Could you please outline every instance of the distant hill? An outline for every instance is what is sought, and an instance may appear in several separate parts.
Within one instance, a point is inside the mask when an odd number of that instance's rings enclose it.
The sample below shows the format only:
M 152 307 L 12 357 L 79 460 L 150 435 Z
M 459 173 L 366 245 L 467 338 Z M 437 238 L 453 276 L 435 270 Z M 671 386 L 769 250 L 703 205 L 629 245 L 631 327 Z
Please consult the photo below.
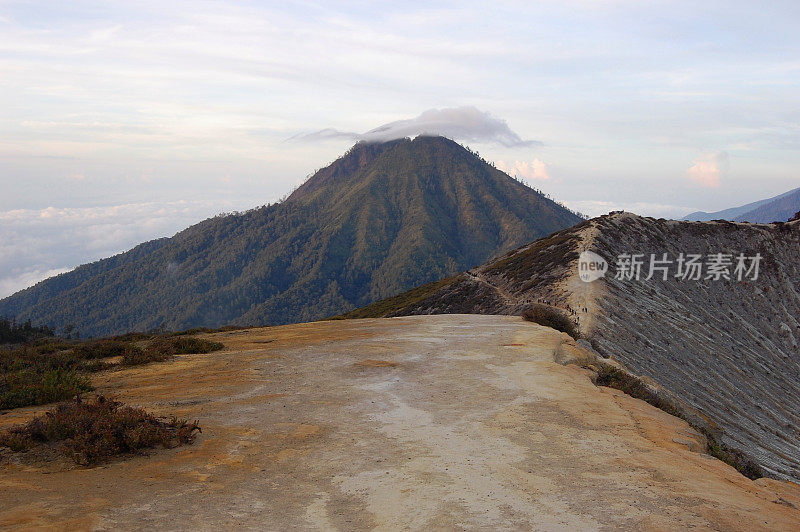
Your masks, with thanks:
M 614 357 L 638 374 L 649 377 L 710 419 L 706 426 L 712 431 L 721 430 L 721 442 L 746 454 L 771 475 L 800 481 L 800 270 L 800 221 L 777 225 L 740 225 L 728 222 L 681 222 L 640 217 L 623 212 L 593 219 L 517 249 L 466 272 L 415 289 L 349 313 L 346 317 L 371 317 L 445 313 L 520 314 L 540 302 L 577 312 L 567 316 L 578 320 L 582 334 L 601 355 Z M 664 252 L 674 261 L 680 253 L 762 255 L 758 279 L 706 280 L 691 281 L 674 279 L 675 264 L 665 281 L 658 272 L 652 281 L 615 279 L 616 257 L 626 253 L 637 253 L 661 257 Z M 587 284 L 578 279 L 578 255 L 587 249 L 607 259 L 611 271 L 601 279 Z
M 699 221 L 724 220 L 743 222 L 760 223 L 784 222 L 790 219 L 800 208 L 800 187 L 777 196 L 737 207 L 711 213 L 699 211 L 686 216 L 683 220 L 692 221 Z
M 787 221 L 793 217 L 800 209 L 800 187 L 756 208 L 742 215 L 735 217 L 734 221 L 742 222 L 761 223 L 767 223 Z
M 51 278 L 0 301 L 0 314 L 44 324 L 60 329 L 71 324 L 80 335 L 104 335 L 163 327 L 173 330 L 232 323 L 265 325 L 314 320 L 359 307 L 418 285 L 467 269 L 531 240 L 581 222 L 577 215 L 501 172 L 458 144 L 442 137 L 419 137 L 376 144 L 359 143 L 329 166 L 319 171 L 283 202 L 243 213 L 210 218 L 171 237 L 148 242 L 120 255 L 82 266 L 71 272 Z

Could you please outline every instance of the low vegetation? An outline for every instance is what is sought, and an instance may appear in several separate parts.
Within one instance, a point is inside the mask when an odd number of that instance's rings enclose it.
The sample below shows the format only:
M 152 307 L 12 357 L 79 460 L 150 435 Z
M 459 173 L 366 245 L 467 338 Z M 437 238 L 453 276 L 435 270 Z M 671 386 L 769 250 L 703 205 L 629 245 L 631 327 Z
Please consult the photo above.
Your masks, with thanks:
M 174 355 L 185 354 L 204 354 L 222 349 L 223 345 L 217 342 L 185 336 L 178 336 L 169 338 L 158 338 L 151 340 L 144 348 L 136 345 L 129 345 L 122 356 L 121 365 L 130 366 L 163 361 Z
M 639 378 L 625 371 L 609 365 L 602 365 L 598 371 L 598 376 L 595 383 L 599 386 L 605 386 L 619 390 L 632 397 L 643 400 L 651 405 L 664 411 L 672 415 L 683 419 L 684 417 L 680 409 L 669 401 L 660 396 L 652 390 Z
M 732 448 L 721 442 L 708 431 L 703 429 L 698 429 L 706 436 L 708 454 L 724 462 L 738 470 L 743 475 L 753 480 L 764 477 L 764 472 L 758 464 L 746 455 L 737 449 Z
M 29 343 L 0 348 L 0 410 L 62 401 L 92 390 L 88 373 L 119 366 L 131 366 L 166 360 L 173 355 L 206 353 L 221 349 L 223 344 L 189 336 L 175 336 L 135 333 L 106 339 L 80 341 L 55 338 L 41 338 Z
M 204 354 L 219 350 L 224 347 L 222 343 L 191 337 L 175 337 L 158 342 L 154 342 L 152 345 L 164 352 L 170 355 L 191 354 Z
M 537 286 L 544 286 L 551 285 L 563 275 L 563 270 L 578 259 L 579 236 L 578 229 L 591 222 L 584 222 L 569 229 L 559 231 L 496 259 L 487 265 L 485 273 L 490 276 L 501 276 L 507 281 L 519 287 L 519 292 L 524 292 L 532 289 Z
M 41 373 L 30 371 L 21 371 L 10 373 L 4 373 L 0 382 L 0 409 L 9 409 L 32 405 L 40 405 L 62 400 L 93 389 L 87 377 L 71 370 L 51 370 Z
M 85 374 L 100 367 L 96 362 L 90 362 L 83 358 L 62 341 L 44 341 L 9 349 L 0 349 L 0 410 L 48 403 L 61 400 L 91 390 L 91 384 Z
M 36 417 L 27 424 L 15 427 L 0 433 L 0 446 L 7 447 L 14 452 L 24 452 L 40 446 L 52 446 L 81 465 L 89 466 L 108 461 L 116 457 L 158 447 L 170 448 L 192 443 L 198 432 L 202 432 L 197 421 L 191 423 L 173 418 L 169 420 L 160 419 L 142 409 L 122 405 L 118 402 L 100 395 L 89 401 L 78 399 L 60 404 L 43 416 Z
M 575 339 L 581 338 L 577 327 L 566 314 L 555 308 L 545 305 L 537 304 L 523 313 L 522 317 L 527 321 L 555 329 L 568 334 Z
M 458 279 L 458 276 L 454 276 L 420 286 L 392 297 L 387 298 L 344 314 L 336 316 L 329 319 L 353 319 L 386 317 L 418 303 L 442 289 L 450 285 Z

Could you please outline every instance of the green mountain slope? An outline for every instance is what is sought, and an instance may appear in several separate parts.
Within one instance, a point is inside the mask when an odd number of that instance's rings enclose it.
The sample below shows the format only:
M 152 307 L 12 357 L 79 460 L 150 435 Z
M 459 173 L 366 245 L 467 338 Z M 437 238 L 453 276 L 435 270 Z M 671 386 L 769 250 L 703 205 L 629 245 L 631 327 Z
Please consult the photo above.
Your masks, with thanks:
M 71 323 L 83 334 L 101 335 L 162 326 L 170 329 L 227 324 L 277 324 L 318 319 L 362 306 L 421 284 L 449 276 L 522 244 L 579 222 L 579 217 L 499 171 L 459 145 L 443 137 L 420 137 L 379 144 L 358 144 L 339 159 L 314 175 L 285 201 L 240 214 L 215 217 L 184 230 L 173 237 L 143 244 L 124 254 L 93 263 L 45 281 L 0 301 L 0 313 L 60 328 Z

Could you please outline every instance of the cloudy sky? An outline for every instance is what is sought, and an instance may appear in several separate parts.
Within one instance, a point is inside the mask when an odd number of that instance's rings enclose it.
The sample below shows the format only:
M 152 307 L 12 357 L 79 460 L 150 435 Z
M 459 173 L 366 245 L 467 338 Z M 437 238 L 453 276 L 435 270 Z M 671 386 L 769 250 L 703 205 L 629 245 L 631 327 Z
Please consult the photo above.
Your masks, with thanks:
M 579 210 L 593 215 L 620 208 L 648 215 L 679 216 L 694 210 L 718 210 L 800 187 L 800 5 L 796 2 L 566 0 L 535 2 L 378 2 L 22 2 L 0 1 L 0 297 L 77 264 L 126 250 L 141 241 L 165 236 L 215 213 L 249 208 L 279 199 L 315 170 L 329 163 L 357 140 L 435 131 L 455 137 L 504 169 Z

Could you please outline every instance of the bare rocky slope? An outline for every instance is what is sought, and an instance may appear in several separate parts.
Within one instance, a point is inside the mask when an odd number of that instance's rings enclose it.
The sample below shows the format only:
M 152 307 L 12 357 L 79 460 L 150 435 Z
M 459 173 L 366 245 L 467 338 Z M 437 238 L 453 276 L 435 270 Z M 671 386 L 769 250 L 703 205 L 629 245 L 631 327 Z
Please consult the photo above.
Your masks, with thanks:
M 727 446 L 741 451 L 760 465 L 766 475 L 800 481 L 800 294 L 800 222 L 766 225 L 725 222 L 681 222 L 616 213 L 586 222 L 520 248 L 473 270 L 359 310 L 354 316 L 456 313 L 519 314 L 540 300 L 560 309 L 573 309 L 582 335 L 603 356 L 615 358 L 634 372 L 651 379 L 682 400 L 691 414 L 703 420 L 700 424 Z M 758 280 L 679 280 L 674 277 L 678 267 L 674 264 L 666 281 L 657 274 L 652 280 L 627 280 L 615 279 L 615 261 L 623 253 L 644 253 L 648 264 L 650 253 L 674 259 L 681 253 L 713 254 L 725 253 L 763 256 Z M 591 250 L 609 261 L 609 273 L 601 279 L 587 284 L 578 279 L 578 256 L 583 250 Z

